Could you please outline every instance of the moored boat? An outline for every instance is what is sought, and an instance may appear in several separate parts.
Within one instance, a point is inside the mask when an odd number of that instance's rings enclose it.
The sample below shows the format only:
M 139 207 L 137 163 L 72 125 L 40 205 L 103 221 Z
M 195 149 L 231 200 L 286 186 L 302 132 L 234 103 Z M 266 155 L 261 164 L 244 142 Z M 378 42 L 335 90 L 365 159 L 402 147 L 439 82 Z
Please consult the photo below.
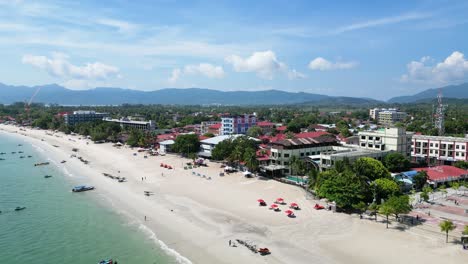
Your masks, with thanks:
M 53 176 L 51 175 L 45 175 L 44 178 L 51 178 Z
M 39 166 L 48 165 L 51 163 L 47 162 L 43 162 L 41 163 L 37 163 L 33 165 L 35 166 Z
M 117 264 L 116 260 L 115 262 L 111 259 L 104 259 L 106 260 L 102 260 L 97 264 Z
M 82 192 L 96 189 L 92 186 L 86 186 L 82 185 L 84 186 L 76 186 L 71 190 L 74 192 Z
M 26 207 L 17 207 L 13 210 L 18 211 L 20 211 L 26 209 Z

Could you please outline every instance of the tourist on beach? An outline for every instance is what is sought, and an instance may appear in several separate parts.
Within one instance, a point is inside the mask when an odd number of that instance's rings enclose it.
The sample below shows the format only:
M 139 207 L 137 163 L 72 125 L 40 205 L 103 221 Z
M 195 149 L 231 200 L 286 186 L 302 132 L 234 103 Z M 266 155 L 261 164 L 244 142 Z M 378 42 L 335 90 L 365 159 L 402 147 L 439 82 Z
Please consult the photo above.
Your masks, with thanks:
M 231 240 L 229 240 L 229 246 L 231 246 Z
M 144 218 L 145 222 L 147 219 L 147 217 L 145 215 Z

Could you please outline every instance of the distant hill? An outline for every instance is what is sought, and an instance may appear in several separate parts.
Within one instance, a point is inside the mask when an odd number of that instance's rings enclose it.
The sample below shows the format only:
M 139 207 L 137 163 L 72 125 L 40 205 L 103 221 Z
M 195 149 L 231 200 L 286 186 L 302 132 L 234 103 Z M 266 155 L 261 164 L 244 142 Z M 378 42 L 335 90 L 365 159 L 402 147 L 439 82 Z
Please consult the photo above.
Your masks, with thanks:
M 287 104 L 309 103 L 313 104 L 326 103 L 331 103 L 346 104 L 346 102 L 360 103 L 369 101 L 378 102 L 377 100 L 346 97 L 333 97 L 324 95 L 300 92 L 300 93 L 287 92 L 276 90 L 254 91 L 224 91 L 196 88 L 180 89 L 170 88 L 152 91 L 141 91 L 117 88 L 98 88 L 87 90 L 71 90 L 55 84 L 41 86 L 40 91 L 34 99 L 34 102 L 48 103 L 52 103 L 64 105 L 118 105 L 126 103 L 131 104 L 164 104 L 195 105 L 208 105 L 212 104 L 229 105 L 264 105 Z M 22 101 L 27 101 L 38 87 L 14 86 L 9 86 L 4 84 L 0 84 L 0 103 L 7 104 Z
M 420 101 L 426 99 L 431 99 L 436 98 L 437 94 L 438 94 L 439 88 L 432 88 L 434 89 L 429 89 L 411 96 L 401 96 L 392 98 L 388 100 L 388 103 L 410 103 Z M 468 83 L 464 83 L 459 85 L 453 85 L 442 87 L 442 93 L 444 98 L 453 98 L 464 99 L 468 98 Z

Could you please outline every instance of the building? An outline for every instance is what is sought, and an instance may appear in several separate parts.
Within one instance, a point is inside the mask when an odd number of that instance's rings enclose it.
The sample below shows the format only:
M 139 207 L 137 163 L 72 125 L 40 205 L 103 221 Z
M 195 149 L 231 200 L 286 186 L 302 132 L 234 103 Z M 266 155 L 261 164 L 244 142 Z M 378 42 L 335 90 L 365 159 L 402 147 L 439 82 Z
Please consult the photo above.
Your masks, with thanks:
M 250 127 L 256 126 L 257 122 L 256 117 L 257 116 L 253 115 L 246 114 L 242 116 L 225 116 L 221 118 L 221 124 L 220 135 L 245 134 Z
M 235 135 L 223 135 L 210 138 L 206 139 L 200 141 L 200 150 L 198 154 L 198 156 L 206 158 L 211 158 L 212 151 L 216 146 L 216 145 L 225 140 L 231 140 L 244 135 L 237 134 Z M 258 141 L 258 139 L 253 138 L 249 137 L 249 139 L 250 139 Z
M 109 113 L 98 113 L 94 111 L 85 111 L 79 110 L 81 111 L 74 111 L 73 113 L 69 113 L 62 115 L 64 116 L 64 120 L 67 125 L 74 125 L 80 123 L 97 121 L 102 120 L 105 118 L 109 117 Z
M 152 120 L 146 121 L 141 121 L 131 120 L 131 118 L 127 118 L 113 119 L 109 117 L 107 117 L 103 119 L 103 121 L 110 122 L 118 123 L 122 128 L 129 129 L 134 129 L 146 131 L 154 131 L 156 127 L 154 122 Z
M 159 142 L 159 152 L 160 154 L 164 154 L 170 152 L 171 152 L 171 148 L 175 143 L 175 141 L 171 139 L 169 140 L 167 140 Z
M 411 156 L 414 162 L 424 162 L 428 164 L 439 164 L 450 165 L 457 161 L 468 161 L 468 155 L 467 151 L 468 147 L 468 137 L 458 137 L 436 136 L 417 135 L 413 135 L 412 140 L 412 145 Z
M 440 166 L 421 168 L 416 168 L 412 170 L 417 171 L 426 171 L 429 179 L 429 183 L 435 187 L 437 187 L 437 185 L 449 182 L 463 180 L 468 178 L 468 171 L 463 169 L 458 168 L 453 166 L 442 165 Z
M 304 159 L 312 155 L 320 155 L 321 152 L 332 150 L 337 144 L 336 138 L 324 136 L 326 137 L 308 138 L 304 138 L 286 139 L 270 143 L 271 144 L 270 155 L 270 164 L 267 166 L 263 166 L 263 171 L 271 171 L 271 172 L 279 170 L 278 174 L 287 174 L 291 173 L 289 162 L 292 156 Z
M 411 152 L 411 139 L 414 133 L 408 132 L 403 128 L 384 128 L 374 131 L 362 131 L 358 133 L 359 141 L 359 147 L 365 149 L 372 150 L 389 151 L 393 151 L 398 152 L 408 157 L 410 156 Z
M 407 114 L 408 113 L 399 111 L 399 109 L 393 108 L 385 109 L 387 108 L 374 108 L 369 110 L 369 115 L 371 119 L 375 120 L 382 125 L 393 126 L 395 123 L 403 121 L 407 116 Z
M 201 121 L 200 129 L 200 133 L 203 134 L 210 133 L 209 131 L 208 133 L 209 127 L 210 129 L 210 126 L 218 124 L 222 124 L 221 123 L 220 121 L 203 121 L 202 123 Z
M 268 121 L 260 121 L 262 122 L 258 122 L 257 125 L 259 127 L 262 129 L 262 133 L 265 134 L 270 134 L 276 126 L 276 124 Z
M 333 167 L 337 161 L 342 161 L 346 158 L 351 164 L 358 159 L 364 157 L 369 157 L 381 161 L 386 155 L 393 151 L 387 150 L 380 150 L 368 149 L 357 147 L 334 146 L 331 150 L 326 151 L 322 152 L 318 155 L 313 155 L 308 157 L 308 161 L 312 162 L 316 168 L 317 168 L 321 171 L 327 170 Z
M 216 136 L 220 135 L 221 123 L 216 123 L 218 124 L 214 124 L 210 126 L 209 127 L 207 132 L 212 134 Z

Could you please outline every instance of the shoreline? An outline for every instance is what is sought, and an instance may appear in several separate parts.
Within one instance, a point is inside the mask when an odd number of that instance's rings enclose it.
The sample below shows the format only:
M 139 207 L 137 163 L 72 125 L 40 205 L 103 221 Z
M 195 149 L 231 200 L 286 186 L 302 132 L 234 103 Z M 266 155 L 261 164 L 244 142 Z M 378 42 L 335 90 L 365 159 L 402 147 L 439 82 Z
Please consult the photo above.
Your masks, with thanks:
M 178 263 L 369 263 L 388 253 L 388 249 L 399 252 L 398 256 L 390 256 L 384 259 L 379 258 L 379 262 L 386 263 L 397 262 L 404 258 L 415 263 L 442 261 L 446 263 L 461 263 L 468 260 L 468 255 L 457 246 L 444 244 L 442 232 L 440 238 L 428 237 L 410 228 L 408 233 L 385 229 L 383 225 L 369 221 L 361 221 L 353 216 L 316 210 L 312 208 L 315 201 L 309 200 L 302 189 L 270 180 L 246 179 L 239 173 L 222 177 L 216 176 L 220 169 L 218 163 L 208 163 L 209 167 L 194 170 L 213 178 L 209 180 L 191 175 L 191 171 L 182 169 L 185 159 L 171 155 L 143 158 L 140 153 L 135 157 L 129 148 L 116 149 L 110 144 L 94 144 L 75 136 L 61 134 L 45 135 L 48 131 L 27 129 L 16 134 L 26 134 L 27 141 L 38 144 L 59 159 L 68 160 L 63 166 L 73 174 L 79 175 L 97 187 L 95 191 L 109 199 L 115 210 L 121 211 L 140 223 L 150 234 L 176 252 L 180 252 Z M 298 202 L 303 209 L 297 212 L 297 218 L 287 218 L 283 212 L 275 212 L 257 206 L 256 200 L 263 197 L 268 203 L 281 196 L 288 202 Z M 264 257 L 252 253 L 240 244 L 235 248 L 228 246 L 228 241 L 237 239 L 249 240 L 261 247 L 268 247 L 273 253 Z M 119 175 L 127 177 L 128 182 L 120 183 L 102 176 L 104 172 Z M 77 155 L 92 161 L 87 165 L 70 156 L 73 146 L 79 149 Z M 18 127 L 0 125 L 4 132 L 14 134 Z M 160 162 L 171 164 L 175 169 L 170 171 L 159 167 Z M 143 195 L 143 191 L 151 191 L 155 194 L 148 197 Z M 149 219 L 145 223 L 144 215 Z

